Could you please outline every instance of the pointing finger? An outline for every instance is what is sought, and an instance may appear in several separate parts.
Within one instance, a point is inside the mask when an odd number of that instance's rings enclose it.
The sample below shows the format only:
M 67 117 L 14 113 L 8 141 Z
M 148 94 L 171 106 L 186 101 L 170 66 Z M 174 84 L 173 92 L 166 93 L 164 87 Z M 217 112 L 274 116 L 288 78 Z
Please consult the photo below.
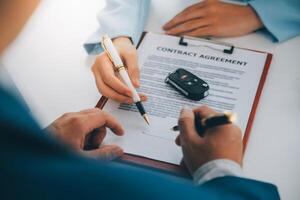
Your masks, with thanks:
M 125 96 L 117 92 L 104 83 L 101 78 L 99 78 L 96 80 L 98 88 L 102 95 L 118 102 L 130 104 L 134 103 L 132 97 Z
M 124 135 L 124 130 L 121 125 L 115 118 L 110 115 L 106 113 L 104 113 L 105 122 L 104 126 L 105 126 L 111 129 L 111 131 L 115 133 L 116 135 L 120 136 Z
M 94 113 L 88 114 L 85 115 L 84 118 L 81 123 L 82 123 L 83 130 L 82 131 L 85 135 L 89 133 L 95 129 L 102 127 L 107 127 L 111 129 L 115 134 L 120 136 L 124 134 L 124 131 L 120 123 L 114 118 L 108 114 L 104 112 L 99 109 L 99 111 Z
M 178 122 L 179 127 L 180 131 L 180 138 L 186 140 L 190 140 L 196 136 L 198 136 L 195 127 L 195 118 L 193 110 L 192 110 L 188 107 L 185 106 L 181 111 L 180 116 Z

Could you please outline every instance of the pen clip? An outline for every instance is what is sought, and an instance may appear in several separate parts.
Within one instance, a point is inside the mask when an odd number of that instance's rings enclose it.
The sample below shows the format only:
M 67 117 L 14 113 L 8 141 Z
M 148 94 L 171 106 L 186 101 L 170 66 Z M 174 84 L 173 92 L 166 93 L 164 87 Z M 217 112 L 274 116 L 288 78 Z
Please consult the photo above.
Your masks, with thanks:
M 111 61 L 114 65 L 115 66 L 117 65 L 115 64 L 113 59 L 105 44 L 105 39 L 110 37 L 106 36 L 108 35 L 104 35 L 103 37 L 102 35 L 101 44 L 101 45 L 107 55 Z
M 113 57 L 110 52 L 106 46 L 105 41 L 105 39 L 109 39 L 110 41 L 110 39 L 107 35 L 103 35 L 105 36 L 102 36 L 101 42 L 102 48 L 103 48 L 105 52 L 108 56 L 111 62 L 112 62 L 115 69 L 115 70 L 121 72 L 119 71 L 124 70 L 126 69 L 124 65 L 123 64 L 121 65 L 122 64 L 118 65 L 114 60 Z

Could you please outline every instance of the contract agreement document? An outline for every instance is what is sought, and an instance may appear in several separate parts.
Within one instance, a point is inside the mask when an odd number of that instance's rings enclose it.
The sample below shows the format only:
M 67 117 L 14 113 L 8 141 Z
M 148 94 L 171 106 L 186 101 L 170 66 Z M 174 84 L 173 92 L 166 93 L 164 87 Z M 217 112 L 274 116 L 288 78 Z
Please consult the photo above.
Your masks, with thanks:
M 254 112 L 253 108 L 257 95 L 258 99 L 261 91 L 258 91 L 259 86 L 262 87 L 264 69 L 267 61 L 268 53 L 258 52 L 239 48 L 235 48 L 232 54 L 227 54 L 220 51 L 223 45 L 197 40 L 193 40 L 193 45 L 183 46 L 179 44 L 179 37 L 170 36 L 159 34 L 147 33 L 143 38 L 138 48 L 138 59 L 141 72 L 141 85 L 139 92 L 148 95 L 148 101 L 144 103 L 145 108 L 150 118 L 150 125 L 146 124 L 138 112 L 134 104 L 130 105 L 122 104 L 109 100 L 106 104 L 103 110 L 111 114 L 119 120 L 125 129 L 125 135 L 121 137 L 108 133 L 104 143 L 109 144 L 116 144 L 122 147 L 126 153 L 148 158 L 172 164 L 179 164 L 182 158 L 182 153 L 180 148 L 175 143 L 175 139 L 178 133 L 170 130 L 177 122 L 181 108 L 185 105 L 194 108 L 203 105 L 207 105 L 218 111 L 231 111 L 237 114 L 238 119 L 237 124 L 241 129 L 244 134 L 250 129 L 252 121 L 250 115 Z M 176 70 L 178 68 L 183 68 L 195 74 L 208 83 L 210 87 L 209 96 L 200 101 L 193 101 L 187 99 L 164 82 L 168 74 Z

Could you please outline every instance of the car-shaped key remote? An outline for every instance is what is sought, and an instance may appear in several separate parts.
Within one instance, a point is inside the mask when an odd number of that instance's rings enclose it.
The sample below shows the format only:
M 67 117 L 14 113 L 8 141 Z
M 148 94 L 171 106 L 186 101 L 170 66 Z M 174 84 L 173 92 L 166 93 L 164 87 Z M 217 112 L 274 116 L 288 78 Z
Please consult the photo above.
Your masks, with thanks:
M 198 77 L 185 69 L 179 68 L 174 72 L 169 74 L 165 80 L 165 82 L 169 84 L 189 99 L 199 101 L 207 96 L 208 96 L 209 85 L 203 80 Z

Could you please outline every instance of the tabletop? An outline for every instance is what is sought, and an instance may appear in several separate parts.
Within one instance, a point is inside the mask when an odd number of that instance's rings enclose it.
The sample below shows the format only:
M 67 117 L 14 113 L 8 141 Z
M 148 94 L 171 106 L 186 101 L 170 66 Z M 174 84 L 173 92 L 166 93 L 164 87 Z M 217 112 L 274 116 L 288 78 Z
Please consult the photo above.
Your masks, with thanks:
M 95 57 L 87 55 L 82 46 L 88 36 L 96 30 L 98 25 L 96 19 L 97 13 L 106 5 L 104 0 L 95 0 L 84 1 L 76 0 L 68 1 L 54 0 L 43 0 L 38 8 L 20 35 L 4 54 L 1 59 L 3 64 L 22 95 L 29 106 L 31 111 L 43 128 L 65 112 L 72 112 L 94 107 L 101 96 L 96 87 L 92 73 L 90 69 Z M 260 33 L 254 33 L 243 37 L 218 39 L 223 41 L 232 43 L 236 46 L 271 52 L 274 56 L 258 107 L 257 112 L 244 158 L 244 176 L 273 183 L 278 186 L 282 199 L 300 199 L 300 161 L 298 153 L 300 152 L 300 136 L 298 128 L 300 121 L 300 66 L 299 62 L 300 50 L 300 36 L 282 43 L 273 43 L 267 36 Z M 195 0 L 178 0 L 166 1 L 162 4 L 159 0 L 152 0 L 149 19 L 146 30 L 154 32 L 162 32 L 161 25 L 189 4 L 196 2 Z

